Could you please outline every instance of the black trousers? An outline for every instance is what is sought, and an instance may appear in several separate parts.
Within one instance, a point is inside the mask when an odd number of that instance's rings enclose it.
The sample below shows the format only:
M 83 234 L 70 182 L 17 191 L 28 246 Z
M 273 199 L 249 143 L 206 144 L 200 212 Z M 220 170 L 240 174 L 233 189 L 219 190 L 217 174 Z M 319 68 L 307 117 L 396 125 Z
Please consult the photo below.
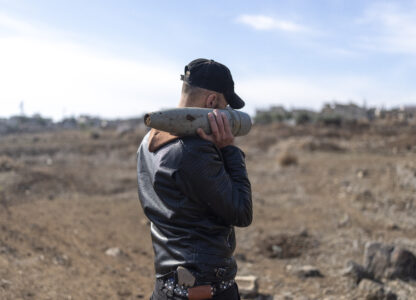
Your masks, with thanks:
M 156 280 L 155 287 L 155 288 L 151 297 L 150 300 L 181 300 L 188 299 L 183 297 L 176 295 L 170 296 L 170 297 L 162 290 L 163 286 L 163 282 L 160 280 Z M 240 298 L 237 284 L 235 284 L 229 288 L 221 293 L 217 295 L 210 299 L 217 300 L 240 300 Z

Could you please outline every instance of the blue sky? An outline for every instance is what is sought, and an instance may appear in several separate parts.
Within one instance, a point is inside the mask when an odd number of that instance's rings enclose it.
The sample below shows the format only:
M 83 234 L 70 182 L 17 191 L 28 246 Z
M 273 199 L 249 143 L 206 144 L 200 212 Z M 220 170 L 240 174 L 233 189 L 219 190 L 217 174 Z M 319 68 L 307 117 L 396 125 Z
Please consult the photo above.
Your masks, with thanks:
M 89 114 L 110 118 L 135 116 L 157 109 L 176 106 L 179 99 L 181 83 L 179 77 L 185 64 L 197 57 L 212 58 L 225 64 L 232 70 L 237 92 L 246 102 L 245 112 L 254 113 L 255 109 L 278 105 L 319 109 L 326 102 L 337 101 L 388 107 L 416 104 L 416 86 L 413 82 L 416 75 L 416 1 L 299 1 L 95 1 L 46 1 L 0 0 L 0 118 L 19 113 L 19 103 L 23 101 L 26 114 L 38 113 L 57 119 L 70 115 Z

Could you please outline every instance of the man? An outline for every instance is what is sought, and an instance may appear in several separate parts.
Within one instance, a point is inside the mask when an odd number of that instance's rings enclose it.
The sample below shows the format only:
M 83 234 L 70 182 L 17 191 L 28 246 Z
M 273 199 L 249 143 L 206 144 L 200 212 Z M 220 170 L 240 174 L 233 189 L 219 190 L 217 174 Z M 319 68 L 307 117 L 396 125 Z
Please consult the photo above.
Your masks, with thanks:
M 232 255 L 235 248 L 235 239 L 234 226 L 249 226 L 252 220 L 251 188 L 244 161 L 244 153 L 233 144 L 234 140 L 228 120 L 221 111 L 215 110 L 208 117 L 212 132 L 210 136 L 201 129 L 197 130 L 199 136 L 189 137 L 179 137 L 153 129 L 144 137 L 137 154 L 138 190 L 141 203 L 145 214 L 151 222 L 151 233 L 155 259 L 156 282 L 154 291 L 151 299 L 239 299 L 238 288 L 234 281 L 237 270 L 236 262 Z M 244 107 L 244 102 L 234 91 L 234 84 L 229 68 L 213 60 L 197 59 L 185 66 L 185 74 L 181 76 L 183 84 L 179 107 L 197 107 L 217 109 L 225 109 L 228 105 L 236 109 Z

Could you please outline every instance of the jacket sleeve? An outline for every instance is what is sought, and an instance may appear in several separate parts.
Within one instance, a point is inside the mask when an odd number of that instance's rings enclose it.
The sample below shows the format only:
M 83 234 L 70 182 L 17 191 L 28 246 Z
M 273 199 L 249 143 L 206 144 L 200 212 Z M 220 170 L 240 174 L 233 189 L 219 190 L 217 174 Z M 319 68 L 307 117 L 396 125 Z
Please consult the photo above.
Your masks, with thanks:
M 208 206 L 214 215 L 220 218 L 225 224 L 243 227 L 250 225 L 252 221 L 252 209 L 251 186 L 248 177 L 244 160 L 244 153 L 238 148 L 234 146 L 228 146 L 218 150 L 212 143 L 204 141 L 199 143 L 188 149 L 185 146 L 185 152 L 183 157 L 177 174 L 182 191 L 193 200 L 199 202 Z

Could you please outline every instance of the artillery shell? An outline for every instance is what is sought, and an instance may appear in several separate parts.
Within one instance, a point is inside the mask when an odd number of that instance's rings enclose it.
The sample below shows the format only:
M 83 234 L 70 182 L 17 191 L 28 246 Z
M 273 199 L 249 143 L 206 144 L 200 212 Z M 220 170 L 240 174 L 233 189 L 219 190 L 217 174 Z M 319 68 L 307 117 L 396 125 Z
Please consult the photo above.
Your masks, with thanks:
M 210 135 L 211 131 L 208 118 L 208 113 L 213 111 L 213 109 L 192 107 L 186 107 L 184 108 L 178 108 L 165 110 L 149 113 L 144 116 L 144 122 L 146 126 L 170 133 L 174 135 L 181 136 L 196 135 L 196 129 L 201 128 Z M 252 124 L 250 116 L 243 112 L 227 108 L 218 111 L 224 112 L 229 121 L 233 135 L 238 136 L 246 135 L 250 131 Z

